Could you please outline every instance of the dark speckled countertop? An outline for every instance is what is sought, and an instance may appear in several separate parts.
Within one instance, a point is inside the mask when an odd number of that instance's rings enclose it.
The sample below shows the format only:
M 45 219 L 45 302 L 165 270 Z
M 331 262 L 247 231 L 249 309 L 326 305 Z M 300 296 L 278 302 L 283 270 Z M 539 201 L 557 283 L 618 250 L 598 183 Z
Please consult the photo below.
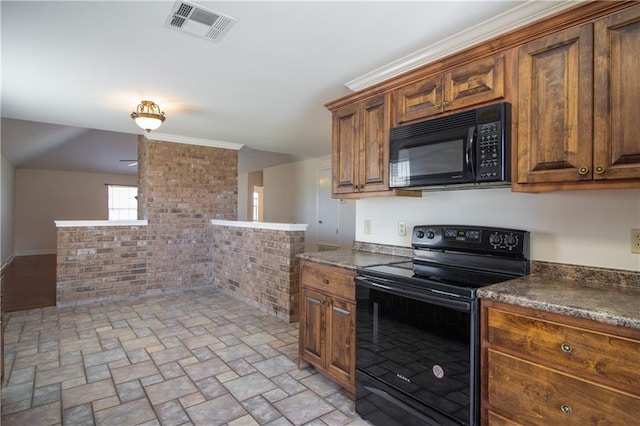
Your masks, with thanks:
M 559 264 L 544 262 L 533 262 L 532 275 L 482 288 L 477 292 L 480 297 L 541 310 L 640 330 L 640 272 L 615 270 L 611 269 Z
M 584 318 L 604 323 L 636 329 L 640 329 L 640 288 L 629 286 L 622 286 L 539 275 L 529 275 L 529 276 L 482 288 L 478 290 L 478 295 L 482 298 L 490 299 L 502 302 L 575 317 Z
M 565 315 L 593 320 L 599 322 L 636 329 L 640 330 L 640 271 L 625 271 L 533 261 L 531 275 L 486 287 L 478 290 L 479 297 Z M 367 266 L 410 261 L 413 251 L 409 248 L 381 246 L 357 242 L 353 250 L 341 250 L 298 254 L 299 258 L 330 265 L 351 269 Z
M 355 269 L 361 267 L 410 261 L 412 257 L 407 257 L 381 253 L 353 250 L 337 250 L 333 251 L 328 251 L 305 253 L 300 254 L 296 257 L 316 262 L 349 269 Z

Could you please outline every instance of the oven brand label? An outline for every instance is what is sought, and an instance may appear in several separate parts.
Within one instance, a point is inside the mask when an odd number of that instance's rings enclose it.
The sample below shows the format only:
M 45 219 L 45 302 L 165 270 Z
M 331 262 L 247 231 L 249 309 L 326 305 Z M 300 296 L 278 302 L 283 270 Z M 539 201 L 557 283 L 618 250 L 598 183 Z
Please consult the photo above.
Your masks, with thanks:
M 433 366 L 432 371 L 435 377 L 439 379 L 442 379 L 444 376 L 444 370 L 441 366 L 436 364 L 436 365 Z
M 401 379 L 409 383 L 411 383 L 411 380 L 408 378 L 398 373 L 396 373 L 396 376 Z

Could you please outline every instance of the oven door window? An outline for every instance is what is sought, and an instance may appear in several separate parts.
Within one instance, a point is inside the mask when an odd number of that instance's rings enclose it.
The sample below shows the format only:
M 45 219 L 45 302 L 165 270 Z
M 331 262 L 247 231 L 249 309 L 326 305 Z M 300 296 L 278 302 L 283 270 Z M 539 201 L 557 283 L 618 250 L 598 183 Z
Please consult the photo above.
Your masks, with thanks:
M 422 185 L 468 182 L 474 181 L 473 175 L 469 161 L 468 139 L 469 129 L 463 128 L 449 131 L 435 136 L 420 136 L 407 139 L 392 141 L 391 146 L 391 160 L 390 187 L 402 187 Z
M 359 288 L 357 304 L 357 335 L 356 364 L 357 368 L 416 399 L 464 422 L 468 420 L 470 412 L 471 384 L 470 374 L 471 356 L 470 340 L 471 314 L 429 303 L 366 288 Z

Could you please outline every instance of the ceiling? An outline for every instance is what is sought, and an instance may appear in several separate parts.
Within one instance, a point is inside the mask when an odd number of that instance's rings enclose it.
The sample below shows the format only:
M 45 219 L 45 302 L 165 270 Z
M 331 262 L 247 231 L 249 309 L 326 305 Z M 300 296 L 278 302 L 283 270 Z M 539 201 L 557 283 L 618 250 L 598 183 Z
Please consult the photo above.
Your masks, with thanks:
M 344 84 L 382 67 L 388 74 L 402 70 L 402 62 L 413 68 L 423 61 L 443 56 L 443 43 L 461 47 L 523 24 L 533 16 L 543 16 L 572 2 L 544 1 L 377 1 L 223 2 L 195 1 L 191 3 L 238 19 L 225 37 L 217 43 L 166 27 L 165 23 L 174 5 L 174 1 L 1 1 L 2 153 L 14 166 L 68 170 L 135 173 L 124 161 L 137 158 L 137 135 L 143 133 L 128 116 L 142 99 L 156 101 L 168 117 L 158 132 L 172 136 L 243 144 L 253 149 L 313 158 L 330 153 L 331 114 L 322 105 L 351 92 Z

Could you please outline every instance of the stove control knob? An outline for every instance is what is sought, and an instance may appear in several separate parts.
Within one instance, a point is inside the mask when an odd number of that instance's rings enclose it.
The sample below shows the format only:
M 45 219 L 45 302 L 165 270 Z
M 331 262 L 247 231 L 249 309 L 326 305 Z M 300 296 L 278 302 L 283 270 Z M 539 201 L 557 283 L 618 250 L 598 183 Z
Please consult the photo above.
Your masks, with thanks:
M 497 233 L 492 233 L 489 238 L 489 242 L 492 246 L 496 247 L 500 245 L 502 241 L 502 240 L 501 236 Z
M 518 237 L 511 234 L 509 235 L 505 235 L 504 241 L 506 246 L 510 248 L 511 248 L 515 247 L 518 243 Z
M 435 233 L 431 230 L 430 230 L 426 232 L 426 237 L 429 239 L 433 239 L 435 237 Z
M 418 230 L 417 232 L 416 230 L 416 237 L 420 239 L 423 238 L 424 238 L 425 234 L 422 230 Z

